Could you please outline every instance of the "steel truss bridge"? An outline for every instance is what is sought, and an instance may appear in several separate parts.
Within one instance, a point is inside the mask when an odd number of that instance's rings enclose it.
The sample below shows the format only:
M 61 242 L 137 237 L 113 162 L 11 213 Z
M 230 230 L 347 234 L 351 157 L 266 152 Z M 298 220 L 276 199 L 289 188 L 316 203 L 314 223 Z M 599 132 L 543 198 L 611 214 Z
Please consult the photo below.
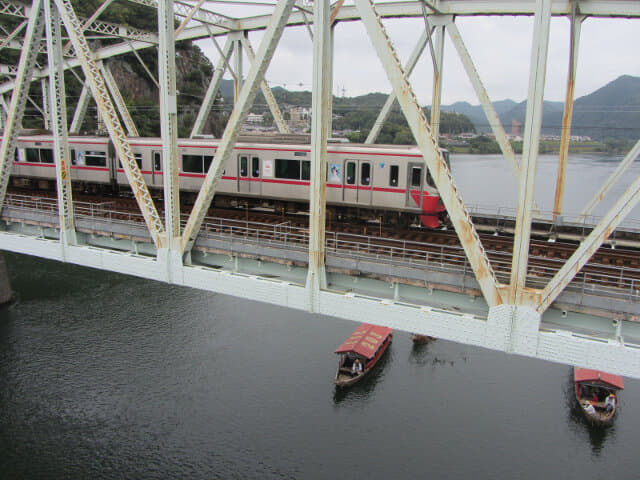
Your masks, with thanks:
M 0 48 L 20 49 L 17 65 L 0 65 L 0 100 L 3 137 L 0 149 L 0 203 L 4 210 L 13 158 L 27 100 L 38 105 L 27 93 L 34 80 L 43 86 L 42 112 L 53 134 L 57 184 L 56 236 L 12 228 L 7 220 L 0 237 L 2 249 L 168 282 L 352 320 L 369 322 L 506 352 L 640 377 L 640 328 L 634 316 L 596 320 L 588 315 L 557 310 L 554 303 L 594 253 L 640 200 L 640 178 L 636 179 L 583 240 L 577 250 L 553 276 L 541 285 L 526 282 L 532 220 L 537 208 L 533 199 L 552 16 L 567 17 L 571 26 L 567 90 L 553 216 L 561 218 L 581 27 L 583 20 L 616 17 L 636 21 L 640 16 L 640 2 L 627 0 L 435 0 L 378 3 L 371 0 L 327 1 L 282 0 L 268 5 L 271 13 L 238 19 L 215 11 L 216 0 L 127 0 L 147 7 L 158 19 L 158 32 L 148 32 L 102 21 L 98 18 L 115 0 L 105 0 L 90 18 L 79 18 L 70 0 L 33 0 L 29 6 L 12 0 L 0 0 L 0 15 L 17 19 L 14 29 L 1 28 Z M 362 22 L 379 60 L 393 89 L 366 142 L 373 143 L 394 102 L 398 102 L 451 218 L 485 308 L 476 314 L 428 304 L 429 287 L 404 297 L 397 284 L 368 279 L 369 291 L 352 287 L 327 267 L 327 234 L 325 230 L 325 183 L 332 108 L 333 35 L 336 24 L 349 21 Z M 261 260 L 239 272 L 239 255 L 219 264 L 206 263 L 195 246 L 224 167 L 260 88 L 282 133 L 288 130 L 264 76 L 286 27 L 305 26 L 313 39 L 313 78 L 310 209 L 306 268 L 291 275 L 291 264 L 275 262 L 266 270 Z M 448 34 L 480 101 L 519 190 L 510 277 L 499 280 L 437 144 L 445 41 Z M 98 245 L 78 228 L 72 196 L 68 132 L 78 132 L 92 96 L 124 169 L 146 227 L 147 247 L 133 252 L 108 244 Z M 236 83 L 235 105 L 192 211 L 182 223 L 179 206 L 175 42 L 209 38 L 221 55 L 190 135 L 199 135 L 210 112 L 225 71 L 230 71 Z M 522 54 L 531 58 L 523 152 L 516 157 L 455 21 L 458 17 L 512 15 L 533 17 L 532 49 Z M 160 97 L 164 191 L 164 215 L 158 211 L 134 157 L 128 137 L 138 135 L 126 105 L 104 61 L 110 57 L 157 47 L 159 72 L 146 71 L 158 85 Z M 382 20 L 389 18 L 423 18 L 425 27 L 408 61 L 402 64 Z M 432 116 L 427 120 L 408 77 L 427 46 L 434 66 Z M 67 126 L 64 71 L 70 69 L 84 86 L 72 123 Z M 640 152 L 640 140 L 581 214 L 587 217 Z M 248 32 L 263 30 L 262 40 L 255 50 L 249 41 Z M 87 35 L 112 40 L 94 50 L 89 46 Z M 243 72 L 243 51 L 251 66 Z M 422 296 L 426 302 L 406 300 Z M 47 62 L 37 63 L 46 53 Z

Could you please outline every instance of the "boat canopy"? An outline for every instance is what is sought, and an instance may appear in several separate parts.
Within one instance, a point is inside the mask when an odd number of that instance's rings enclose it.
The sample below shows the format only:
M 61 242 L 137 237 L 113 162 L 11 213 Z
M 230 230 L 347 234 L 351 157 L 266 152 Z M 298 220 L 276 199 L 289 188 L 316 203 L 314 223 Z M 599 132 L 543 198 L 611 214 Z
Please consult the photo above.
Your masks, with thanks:
M 622 377 L 612 374 L 596 370 L 575 367 L 574 372 L 574 380 L 578 383 L 583 383 L 602 384 L 609 387 L 622 390 L 624 386 Z
M 335 352 L 339 354 L 344 353 L 353 352 L 367 359 L 372 359 L 375 355 L 378 349 L 383 343 L 388 336 L 392 334 L 393 330 L 391 328 L 376 326 L 369 324 L 363 323 L 353 332 Z

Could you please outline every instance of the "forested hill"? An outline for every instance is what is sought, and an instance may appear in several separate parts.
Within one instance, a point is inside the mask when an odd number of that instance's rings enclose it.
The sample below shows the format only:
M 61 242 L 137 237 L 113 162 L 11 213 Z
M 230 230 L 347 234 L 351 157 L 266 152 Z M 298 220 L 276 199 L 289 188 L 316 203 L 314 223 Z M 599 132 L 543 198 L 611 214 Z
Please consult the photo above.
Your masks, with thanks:
M 333 121 L 333 129 L 354 131 L 348 137 L 356 143 L 365 140 L 389 94 L 384 93 L 372 93 L 355 97 L 333 97 L 333 113 L 336 117 Z M 378 138 L 376 143 L 393 144 L 410 144 L 415 143 L 406 121 L 404 117 L 396 103 Z M 281 87 L 275 87 L 271 90 L 280 106 L 300 106 L 311 109 L 312 95 L 311 91 L 289 91 Z M 474 127 L 471 121 L 463 114 L 448 112 L 443 112 L 441 119 L 440 133 L 453 133 L 474 132 Z M 233 84 L 231 80 L 222 82 L 221 91 L 227 106 L 232 102 L 233 90 Z M 268 113 L 269 109 L 260 92 L 251 111 L 255 113 Z M 425 110 L 429 119 L 429 110 Z

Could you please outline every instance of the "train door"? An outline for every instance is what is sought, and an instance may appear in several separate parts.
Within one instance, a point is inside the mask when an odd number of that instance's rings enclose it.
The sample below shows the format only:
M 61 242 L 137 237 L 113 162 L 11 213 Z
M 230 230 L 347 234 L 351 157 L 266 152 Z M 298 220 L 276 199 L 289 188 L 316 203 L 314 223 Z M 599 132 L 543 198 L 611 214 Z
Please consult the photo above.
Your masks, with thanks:
M 348 160 L 345 162 L 344 173 L 343 197 L 345 202 L 349 203 L 370 204 L 372 199 L 373 171 L 371 162 L 362 160 Z
M 238 155 L 238 193 L 250 193 L 251 189 L 250 172 L 249 165 L 250 157 L 247 155 Z
M 425 167 L 424 164 L 414 163 L 408 163 L 407 184 L 407 191 L 406 206 L 415 208 L 416 207 L 422 208 L 422 204 L 424 183 L 423 181 L 424 177 L 423 172 Z
M 162 167 L 162 156 L 160 151 L 153 150 L 152 153 L 152 184 L 155 186 L 163 186 Z
M 261 173 L 260 158 L 256 156 L 240 155 L 238 158 L 238 193 L 251 193 L 257 195 L 261 193 L 261 181 L 260 183 Z

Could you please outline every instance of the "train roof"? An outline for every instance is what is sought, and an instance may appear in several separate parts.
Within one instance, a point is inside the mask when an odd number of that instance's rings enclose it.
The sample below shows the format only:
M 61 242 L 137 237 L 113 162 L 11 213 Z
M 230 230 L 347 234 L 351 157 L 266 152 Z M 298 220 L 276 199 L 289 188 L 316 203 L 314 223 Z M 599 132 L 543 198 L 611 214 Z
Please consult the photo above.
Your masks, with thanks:
M 237 148 L 248 147 L 271 149 L 276 145 L 283 150 L 294 151 L 310 151 L 310 144 L 299 141 L 301 137 L 309 137 L 309 135 L 293 135 L 281 134 L 272 136 L 252 135 L 248 137 L 244 135 L 240 136 L 236 144 Z M 385 154 L 394 153 L 415 156 L 421 156 L 419 149 L 414 145 L 392 145 L 332 142 L 327 146 L 330 152 L 376 153 Z M 178 147 L 200 146 L 217 147 L 221 139 L 207 138 L 178 138 Z M 97 136 L 69 135 L 70 143 L 79 143 L 83 141 L 90 143 L 109 143 L 109 137 Z M 52 141 L 52 134 L 44 133 L 40 130 L 35 132 L 23 132 L 21 138 L 28 141 L 43 142 Z M 162 141 L 160 137 L 129 137 L 130 143 L 135 146 L 143 143 L 146 147 L 150 144 L 160 146 Z

